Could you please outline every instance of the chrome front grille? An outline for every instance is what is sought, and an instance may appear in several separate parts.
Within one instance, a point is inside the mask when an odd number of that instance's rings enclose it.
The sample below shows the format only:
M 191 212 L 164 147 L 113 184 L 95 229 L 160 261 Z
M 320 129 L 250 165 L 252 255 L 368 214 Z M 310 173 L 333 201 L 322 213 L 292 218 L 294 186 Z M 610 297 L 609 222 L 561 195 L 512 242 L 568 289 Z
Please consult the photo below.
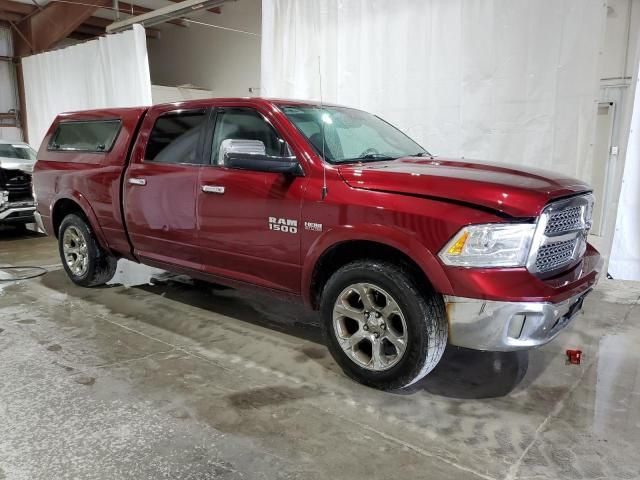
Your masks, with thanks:
M 554 202 L 545 207 L 540 216 L 532 244 L 527 267 L 532 273 L 542 276 L 551 276 L 575 265 L 583 255 L 586 249 L 586 237 L 591 226 L 591 217 L 594 200 L 592 194 L 573 197 Z
M 0 169 L 0 191 L 8 191 L 9 201 L 21 201 L 31 199 L 31 174 L 18 170 L 14 170 Z
M 556 242 L 542 246 L 539 250 L 535 262 L 535 267 L 539 273 L 544 273 L 555 270 L 562 267 L 571 261 L 575 249 L 579 239 L 570 239 L 564 241 Z
M 551 214 L 545 229 L 545 236 L 552 236 L 575 230 L 579 230 L 584 228 L 582 210 L 584 209 L 580 206 L 574 206 Z

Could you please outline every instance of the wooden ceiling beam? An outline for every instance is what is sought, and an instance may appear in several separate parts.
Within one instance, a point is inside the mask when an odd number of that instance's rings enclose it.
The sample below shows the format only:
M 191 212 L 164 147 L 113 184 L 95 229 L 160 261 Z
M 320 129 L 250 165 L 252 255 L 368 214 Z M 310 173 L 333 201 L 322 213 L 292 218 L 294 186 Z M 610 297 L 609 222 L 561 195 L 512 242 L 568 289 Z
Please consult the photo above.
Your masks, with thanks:
M 44 14 L 51 15 L 46 8 L 54 3 L 53 1 L 45 7 L 37 7 L 33 5 L 7 0 L 0 0 L 0 19 L 8 22 L 20 30 L 17 34 L 17 47 L 16 51 L 23 55 L 46 50 L 42 45 L 37 42 L 31 41 L 32 33 L 37 32 L 31 22 L 37 23 L 36 29 L 41 29 L 44 23 L 46 29 L 60 24 L 56 18 L 42 19 L 31 20 L 33 16 Z M 90 16 L 86 19 L 86 12 L 82 14 L 82 23 L 68 34 L 68 28 L 62 31 L 68 36 L 83 25 L 91 27 L 100 27 L 102 31 L 92 30 L 95 36 L 104 34 L 106 25 L 110 24 L 113 20 Z M 156 39 L 160 37 L 160 31 L 152 28 L 145 29 L 147 37 Z M 99 8 L 90 6 L 91 9 L 96 10 L 112 4 L 110 0 L 98 1 Z M 130 8 L 130 4 L 124 2 L 123 7 Z M 87 30 L 80 36 L 87 38 Z M 91 2 L 81 2 L 95 4 L 95 0 Z M 63 7 L 69 4 L 59 3 Z M 143 8 L 134 6 L 138 10 Z M 49 40 L 44 43 L 49 43 Z
M 100 36 L 104 34 L 104 29 L 99 27 L 89 25 L 85 24 L 79 26 L 74 32 L 91 36 L 92 37 L 96 37 Z
M 80 31 L 75 31 L 70 34 L 68 38 L 70 38 L 75 40 L 82 41 L 81 42 L 90 40 L 96 36 L 94 35 L 89 34 L 78 32 Z
M 4 10 L 8 12 L 17 13 L 24 15 L 30 15 L 39 8 L 34 5 L 17 2 L 10 0 L 0 0 L 0 9 Z M 128 2 L 120 1 L 118 3 L 120 13 L 130 15 L 139 15 L 153 11 L 152 9 L 132 4 Z M 113 11 L 112 8 L 113 2 L 111 1 L 100 7 Z M 78 3 L 93 3 L 91 2 L 87 2 L 78 0 Z M 53 4 L 57 2 L 49 2 Z M 47 7 L 40 7 L 43 9 Z
M 86 0 L 81 4 L 51 2 L 26 18 L 17 25 L 19 40 L 16 45 L 16 54 L 20 56 L 46 51 L 52 47 L 61 40 L 67 37 L 95 13 L 98 9 L 111 4 L 111 0 Z
M 8 0 L 0 0 L 0 9 L 8 12 L 15 13 L 23 15 L 21 16 L 27 15 L 37 9 L 34 5 L 26 4 L 12 1 Z
M 17 13 L 11 12 L 4 10 L 0 10 L 0 20 L 4 20 L 4 21 L 16 23 L 20 21 L 23 17 L 23 16 Z

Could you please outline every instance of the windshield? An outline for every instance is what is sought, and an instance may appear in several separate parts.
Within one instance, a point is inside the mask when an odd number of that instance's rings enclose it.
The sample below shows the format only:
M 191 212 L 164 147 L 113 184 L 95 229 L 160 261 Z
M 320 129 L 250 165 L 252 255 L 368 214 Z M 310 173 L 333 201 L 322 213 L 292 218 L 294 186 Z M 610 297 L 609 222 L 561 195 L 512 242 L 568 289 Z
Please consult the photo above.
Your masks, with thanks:
M 36 161 L 37 152 L 29 146 L 25 144 L 4 144 L 0 143 L 0 157 L 5 158 L 28 160 Z
M 430 155 L 423 148 L 399 130 L 383 120 L 369 113 L 349 108 L 339 107 L 297 106 L 282 106 L 281 110 L 309 141 L 318 154 L 322 155 L 324 149 L 324 159 L 331 163 L 343 163 L 388 160 L 406 156 Z M 322 139 L 324 129 L 324 147 Z

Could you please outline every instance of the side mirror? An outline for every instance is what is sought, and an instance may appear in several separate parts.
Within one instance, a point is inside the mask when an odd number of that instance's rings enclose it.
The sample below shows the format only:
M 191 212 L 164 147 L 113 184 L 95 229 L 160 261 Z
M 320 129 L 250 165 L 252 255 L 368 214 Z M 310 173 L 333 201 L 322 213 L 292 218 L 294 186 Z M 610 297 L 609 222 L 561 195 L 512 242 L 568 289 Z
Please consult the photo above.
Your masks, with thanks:
M 226 167 L 236 169 L 269 172 L 287 174 L 298 176 L 304 176 L 304 173 L 296 157 L 292 155 L 288 156 L 272 156 L 267 154 L 265 146 L 263 142 L 258 140 L 245 140 L 227 139 L 221 143 L 219 155 Z

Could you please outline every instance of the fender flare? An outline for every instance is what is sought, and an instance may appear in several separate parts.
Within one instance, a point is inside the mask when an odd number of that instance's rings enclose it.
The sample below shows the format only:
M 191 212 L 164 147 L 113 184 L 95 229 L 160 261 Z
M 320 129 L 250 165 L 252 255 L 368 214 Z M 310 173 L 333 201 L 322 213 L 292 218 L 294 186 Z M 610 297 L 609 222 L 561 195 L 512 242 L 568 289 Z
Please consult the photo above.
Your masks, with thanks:
M 98 242 L 102 248 L 109 250 L 108 243 L 96 216 L 90 204 L 84 195 L 79 192 L 75 191 L 68 195 L 58 195 L 50 204 L 50 215 L 53 221 L 53 211 L 60 200 L 68 200 L 72 201 L 78 205 L 88 220 Z M 57 237 L 58 233 L 57 231 L 53 234 Z
M 316 239 L 310 247 L 304 260 L 302 271 L 302 296 L 305 304 L 312 305 L 311 289 L 313 276 L 316 265 L 325 253 L 338 244 L 353 241 L 370 241 L 396 249 L 414 261 L 423 272 L 437 292 L 446 292 L 451 291 L 451 285 L 443 267 L 437 259 L 418 239 L 416 235 L 387 225 L 377 224 L 364 224 L 360 225 L 340 226 L 332 228 Z

